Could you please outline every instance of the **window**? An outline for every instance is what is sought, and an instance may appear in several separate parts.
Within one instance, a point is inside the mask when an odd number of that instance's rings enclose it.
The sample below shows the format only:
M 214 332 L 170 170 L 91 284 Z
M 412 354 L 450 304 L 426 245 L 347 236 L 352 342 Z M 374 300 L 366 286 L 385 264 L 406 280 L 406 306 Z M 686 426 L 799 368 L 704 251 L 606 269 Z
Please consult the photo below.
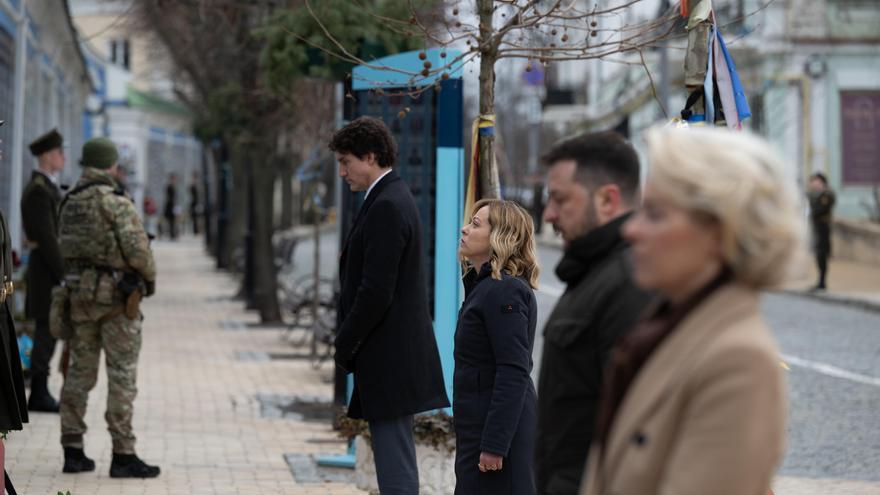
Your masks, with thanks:
M 843 145 L 842 154 L 843 183 L 850 185 L 868 185 L 880 183 L 880 169 L 877 165 L 877 157 L 880 153 L 880 91 L 840 91 L 842 143 Z
M 109 41 L 108 57 L 111 63 L 115 65 L 120 66 L 126 69 L 130 69 L 130 42 L 126 39 L 121 40 L 113 40 Z

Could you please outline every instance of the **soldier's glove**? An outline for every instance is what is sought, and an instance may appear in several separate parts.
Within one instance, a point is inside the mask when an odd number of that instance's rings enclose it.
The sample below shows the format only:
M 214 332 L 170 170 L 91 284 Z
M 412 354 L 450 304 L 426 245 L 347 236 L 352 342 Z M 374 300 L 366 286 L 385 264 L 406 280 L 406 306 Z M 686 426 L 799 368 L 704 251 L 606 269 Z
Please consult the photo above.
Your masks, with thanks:
M 155 292 L 155 281 L 145 281 L 146 291 L 145 297 L 146 296 L 147 297 L 152 296 Z

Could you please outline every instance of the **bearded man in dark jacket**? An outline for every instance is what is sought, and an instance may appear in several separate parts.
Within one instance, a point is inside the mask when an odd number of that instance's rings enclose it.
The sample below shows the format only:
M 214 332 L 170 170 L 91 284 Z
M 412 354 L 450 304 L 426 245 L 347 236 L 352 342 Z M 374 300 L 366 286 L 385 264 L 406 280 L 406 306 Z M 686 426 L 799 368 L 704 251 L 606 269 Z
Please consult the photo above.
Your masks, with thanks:
M 544 342 L 538 389 L 538 427 L 536 445 L 536 473 L 538 493 L 545 495 L 577 494 L 593 435 L 595 419 L 606 361 L 614 344 L 631 328 L 648 303 L 650 296 L 636 287 L 632 281 L 626 243 L 621 236 L 620 229 L 637 203 L 640 176 L 638 156 L 623 137 L 613 131 L 576 136 L 558 144 L 542 159 L 548 169 L 547 186 L 549 196 L 543 217 L 564 240 L 565 255 L 556 268 L 556 274 L 567 286 L 544 327 Z

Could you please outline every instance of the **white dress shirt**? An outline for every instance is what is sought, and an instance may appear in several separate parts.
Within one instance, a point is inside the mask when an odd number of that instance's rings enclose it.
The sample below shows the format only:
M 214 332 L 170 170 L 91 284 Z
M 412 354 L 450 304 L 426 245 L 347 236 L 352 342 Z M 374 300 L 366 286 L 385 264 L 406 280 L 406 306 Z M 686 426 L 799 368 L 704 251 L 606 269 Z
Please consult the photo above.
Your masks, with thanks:
M 393 170 L 390 166 L 387 171 L 386 171 L 375 180 L 374 180 L 368 188 L 365 195 L 364 199 L 366 199 L 369 195 L 372 190 L 379 181 Z

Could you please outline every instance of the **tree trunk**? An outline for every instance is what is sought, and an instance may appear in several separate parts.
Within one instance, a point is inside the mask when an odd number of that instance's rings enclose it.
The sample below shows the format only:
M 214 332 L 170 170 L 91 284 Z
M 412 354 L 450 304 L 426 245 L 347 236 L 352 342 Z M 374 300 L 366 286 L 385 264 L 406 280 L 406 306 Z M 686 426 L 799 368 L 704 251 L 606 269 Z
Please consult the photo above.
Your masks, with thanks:
M 205 247 L 208 253 L 213 253 L 217 242 L 214 238 L 213 210 L 214 196 L 215 192 L 210 181 L 211 177 L 216 175 L 212 174 L 211 167 L 213 155 L 210 145 L 206 143 L 202 143 L 202 159 L 201 182 L 200 184 L 202 192 L 201 201 L 201 225 L 204 235 Z
M 247 207 L 247 169 L 249 165 L 243 145 L 239 139 L 231 140 L 231 161 L 232 183 L 229 192 L 227 215 L 226 246 L 227 267 L 234 270 L 238 270 L 240 261 L 235 258 L 243 254 L 240 249 L 243 245 Z
M 273 157 L 266 139 L 252 142 L 250 157 L 253 172 L 252 176 L 254 189 L 254 229 L 253 233 L 254 249 L 254 290 L 255 302 L 260 313 L 261 323 L 278 323 L 282 321 L 277 294 L 277 279 L 275 265 L 275 254 L 272 241 L 274 212 L 274 193 L 277 168 L 276 163 L 277 158 Z
M 282 230 L 290 229 L 293 225 L 293 215 L 294 211 L 293 198 L 293 171 L 295 160 L 294 156 L 284 155 L 278 161 L 281 184 L 281 211 L 279 228 Z
M 480 116 L 494 116 L 494 93 L 495 77 L 494 66 L 497 59 L 497 45 L 493 37 L 494 33 L 493 24 L 494 0 L 478 0 L 480 36 L 480 49 L 479 98 Z M 499 175 L 495 158 L 494 144 L 495 140 L 494 132 L 497 127 L 492 127 L 492 133 L 480 134 L 478 141 L 480 164 L 480 187 L 483 198 L 496 198 L 500 197 Z

